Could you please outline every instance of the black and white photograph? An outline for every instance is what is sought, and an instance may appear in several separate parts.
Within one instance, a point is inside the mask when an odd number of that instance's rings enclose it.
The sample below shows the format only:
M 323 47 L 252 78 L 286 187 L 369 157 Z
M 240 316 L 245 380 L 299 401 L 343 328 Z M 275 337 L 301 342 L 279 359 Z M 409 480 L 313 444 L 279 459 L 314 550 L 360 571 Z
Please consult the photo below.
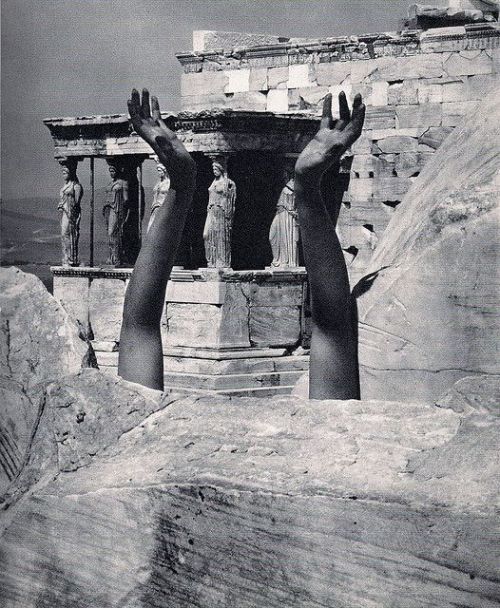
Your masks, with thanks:
M 500 608 L 500 0 L 1 0 L 0 405 L 0 608 Z

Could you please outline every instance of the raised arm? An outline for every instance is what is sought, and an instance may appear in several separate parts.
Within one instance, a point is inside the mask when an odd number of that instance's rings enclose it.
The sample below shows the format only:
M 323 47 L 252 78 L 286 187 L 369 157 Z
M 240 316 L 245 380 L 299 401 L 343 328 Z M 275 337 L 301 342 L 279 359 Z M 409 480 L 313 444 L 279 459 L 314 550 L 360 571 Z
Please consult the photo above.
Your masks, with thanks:
M 340 120 L 333 122 L 331 109 L 332 95 L 325 98 L 319 131 L 298 158 L 295 169 L 295 192 L 305 261 L 311 290 L 312 326 L 309 397 L 325 399 L 342 399 L 359 398 L 359 375 L 357 355 L 357 324 L 355 302 L 351 296 L 346 265 L 333 220 L 326 208 L 320 193 L 320 184 L 323 173 L 339 162 L 341 156 L 360 136 L 364 120 L 365 110 L 360 94 L 354 98 L 352 117 L 344 92 L 339 97 Z
M 163 390 L 163 357 L 160 328 L 160 323 L 165 297 L 166 288 L 192 200 L 195 185 L 196 171 L 195 163 L 181 142 L 162 120 L 158 100 L 152 96 L 150 107 L 149 92 L 144 88 L 141 99 L 135 88 L 128 103 L 129 112 L 134 129 L 153 149 L 161 162 L 167 169 L 171 182 L 170 190 L 164 203 L 157 211 L 155 219 L 145 237 L 126 292 L 120 341 L 118 372 L 123 378 L 156 389 Z

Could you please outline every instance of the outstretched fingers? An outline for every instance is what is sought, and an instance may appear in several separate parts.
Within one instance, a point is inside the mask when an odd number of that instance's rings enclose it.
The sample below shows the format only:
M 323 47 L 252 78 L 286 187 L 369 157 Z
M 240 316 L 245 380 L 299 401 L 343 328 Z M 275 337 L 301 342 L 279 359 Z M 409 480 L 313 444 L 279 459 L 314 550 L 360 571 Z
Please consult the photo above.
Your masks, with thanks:
M 132 89 L 131 97 L 127 103 L 130 116 L 133 119 L 139 116 L 140 110 L 140 97 L 138 92 L 136 89 Z
M 362 98 L 360 94 L 357 94 L 354 99 L 353 106 L 352 114 L 350 122 L 346 129 L 349 133 L 349 141 L 350 139 L 352 144 L 361 134 L 365 118 L 366 108 L 362 101 Z
M 345 92 L 341 91 L 338 96 L 339 110 L 339 115 L 340 117 L 335 126 L 336 130 L 340 130 L 344 129 L 351 119 L 351 115 Z
M 149 93 L 148 89 L 144 88 L 142 92 L 142 96 L 141 111 L 142 117 L 147 119 L 151 117 L 150 108 L 150 102 Z
M 331 129 L 333 121 L 332 114 L 332 96 L 329 92 L 325 97 L 323 103 L 323 109 L 322 116 L 320 124 L 320 129 Z
M 155 121 L 160 122 L 161 120 L 161 115 L 159 103 L 158 99 L 156 96 L 152 96 L 151 99 L 151 111 L 152 117 Z
M 360 135 L 363 127 L 365 116 L 366 108 L 362 101 L 362 98 L 360 94 L 357 94 L 354 99 L 353 105 L 353 109 L 352 113 L 351 122 L 352 127 L 357 137 Z

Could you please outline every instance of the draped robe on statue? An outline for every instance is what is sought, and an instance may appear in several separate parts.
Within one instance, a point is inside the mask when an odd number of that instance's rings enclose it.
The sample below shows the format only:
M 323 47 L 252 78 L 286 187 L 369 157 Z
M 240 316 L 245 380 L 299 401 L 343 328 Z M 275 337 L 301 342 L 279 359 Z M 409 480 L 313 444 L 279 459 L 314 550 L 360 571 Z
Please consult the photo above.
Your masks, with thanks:
M 153 202 L 152 202 L 150 218 L 148 223 L 147 232 L 150 229 L 153 222 L 158 209 L 162 206 L 166 199 L 168 192 L 170 188 L 170 180 L 167 176 L 163 180 L 159 180 L 155 185 L 153 189 Z
M 203 235 L 208 268 L 229 268 L 231 265 L 231 239 L 236 197 L 236 187 L 234 182 L 226 176 L 214 180 L 209 188 L 209 200 L 207 210 L 207 215 Z
M 81 208 L 80 203 L 83 193 L 83 189 L 78 181 L 70 181 L 63 186 L 60 191 L 60 201 L 57 209 L 62 210 L 61 227 L 62 255 L 62 264 L 65 266 L 79 266 L 78 252 L 79 230 L 81 215 Z
M 298 254 L 298 250 L 299 228 L 297 220 L 297 213 L 295 207 L 295 200 L 293 179 L 286 184 L 281 193 L 277 204 L 276 213 L 270 228 L 269 238 L 273 254 L 272 267 L 295 267 L 299 265 Z
M 126 181 L 122 179 L 118 179 L 108 184 L 106 191 L 106 201 L 103 210 L 106 222 L 109 241 L 109 256 L 108 263 L 116 266 L 122 264 L 123 250 L 123 228 L 128 216 L 128 185 Z

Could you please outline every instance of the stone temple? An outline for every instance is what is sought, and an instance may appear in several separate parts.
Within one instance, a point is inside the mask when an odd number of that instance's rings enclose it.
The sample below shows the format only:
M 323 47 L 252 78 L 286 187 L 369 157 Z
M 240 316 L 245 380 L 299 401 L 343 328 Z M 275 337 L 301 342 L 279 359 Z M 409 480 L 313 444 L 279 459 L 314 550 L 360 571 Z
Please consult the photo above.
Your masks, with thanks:
M 14 268 L 1 269 L 0 390 L 0 606 L 7 608 L 320 608 L 494 608 L 500 606 L 498 495 L 500 417 L 499 296 L 500 124 L 500 33 L 497 4 L 491 0 L 454 0 L 435 7 L 414 5 L 401 32 L 308 40 L 218 32 L 194 32 L 192 51 L 177 55 L 182 67 L 182 112 L 165 116 L 198 164 L 198 191 L 166 297 L 163 339 L 167 391 L 163 393 L 121 379 L 115 374 L 124 291 L 145 230 L 141 166 L 155 160 L 122 115 L 46 119 L 66 179 L 60 195 L 63 212 L 79 206 L 96 221 L 103 221 L 93 187 L 95 162 L 108 162 L 114 177 L 105 202 L 110 245 L 108 261 L 78 251 L 77 225 L 69 211 L 62 225 L 63 264 L 54 268 L 54 298 L 36 277 Z M 317 128 L 319 104 L 328 92 L 362 93 L 368 105 L 364 133 L 342 161 L 340 184 L 323 183 L 326 203 L 343 202 L 339 229 L 358 309 L 361 400 L 309 400 L 300 396 L 308 363 L 309 315 L 307 277 L 301 262 L 289 165 Z M 160 167 L 153 204 L 160 204 L 169 181 Z M 223 193 L 219 215 L 211 209 Z M 217 191 L 218 174 L 226 186 Z
M 289 393 L 308 365 L 309 310 L 306 274 L 298 255 L 274 265 L 268 234 L 286 181 L 286 171 L 317 128 L 317 118 L 324 95 L 344 90 L 349 97 L 360 91 L 368 107 L 364 133 L 344 160 L 342 183 L 325 190 L 327 200 L 343 199 L 339 230 L 353 286 L 364 276 L 373 253 L 398 205 L 441 144 L 479 101 L 499 84 L 500 29 L 491 14 L 470 10 L 415 9 L 401 32 L 323 39 L 298 39 L 225 32 L 196 31 L 193 35 L 193 50 L 177 54 L 181 69 L 182 112 L 165 117 L 190 152 L 198 165 L 197 193 L 167 294 L 164 319 L 165 386 L 190 392 L 216 391 L 228 395 L 266 395 Z M 53 267 L 55 297 L 92 333 L 100 368 L 115 371 L 124 291 L 145 229 L 142 225 L 145 204 L 141 181 L 143 163 L 153 162 L 152 151 L 131 129 L 126 115 L 103 116 L 45 119 L 52 135 L 58 162 L 90 163 L 90 195 L 83 198 L 83 212 L 91 214 L 90 231 L 96 221 L 103 221 L 93 188 L 94 162 L 105 162 L 118 167 L 128 186 L 128 218 L 123 229 L 123 252 L 115 264 L 103 265 L 94 258 L 91 234 L 90 264 Z M 208 269 L 203 236 L 214 159 L 222 160 L 237 189 L 228 262 Z

